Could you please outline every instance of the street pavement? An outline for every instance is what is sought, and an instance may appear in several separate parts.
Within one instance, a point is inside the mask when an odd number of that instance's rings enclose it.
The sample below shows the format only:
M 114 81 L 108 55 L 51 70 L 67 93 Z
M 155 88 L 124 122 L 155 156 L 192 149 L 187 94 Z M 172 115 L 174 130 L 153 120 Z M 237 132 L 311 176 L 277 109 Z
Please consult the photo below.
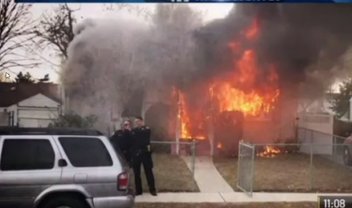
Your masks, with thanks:
M 238 203 L 261 202 L 318 202 L 318 196 L 330 196 L 334 195 L 341 196 L 352 196 L 352 194 L 343 194 L 319 193 L 253 193 L 252 197 L 240 192 L 224 193 L 218 192 L 220 193 L 159 193 L 156 197 L 149 194 L 145 194 L 136 197 L 136 203 Z

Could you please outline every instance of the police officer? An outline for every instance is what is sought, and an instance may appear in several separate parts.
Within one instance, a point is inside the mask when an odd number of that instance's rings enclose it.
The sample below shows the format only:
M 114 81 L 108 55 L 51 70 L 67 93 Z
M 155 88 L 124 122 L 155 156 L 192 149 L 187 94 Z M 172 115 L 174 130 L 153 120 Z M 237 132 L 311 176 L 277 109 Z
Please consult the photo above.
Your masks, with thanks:
M 151 155 L 150 143 L 151 129 L 147 126 L 145 126 L 144 122 L 142 117 L 136 117 L 135 122 L 136 127 L 132 131 L 132 152 L 133 168 L 135 179 L 136 195 L 141 195 L 143 191 L 142 192 L 141 173 L 141 165 L 143 164 L 149 188 L 150 193 L 154 196 L 158 195 L 157 194 L 155 186 L 155 183 L 153 171 L 153 163 Z
M 128 120 L 127 120 L 123 122 L 123 124 L 120 130 L 116 131 L 112 137 L 111 136 L 111 141 L 116 151 L 122 153 L 122 154 L 130 166 L 131 166 L 131 146 L 132 140 L 131 136 L 132 126 L 130 121 Z

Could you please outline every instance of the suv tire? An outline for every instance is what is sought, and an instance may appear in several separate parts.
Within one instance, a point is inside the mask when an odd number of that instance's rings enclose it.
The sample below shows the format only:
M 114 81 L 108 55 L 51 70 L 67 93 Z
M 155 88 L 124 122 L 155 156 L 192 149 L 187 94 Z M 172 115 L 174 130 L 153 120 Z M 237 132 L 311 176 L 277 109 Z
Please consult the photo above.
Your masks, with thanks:
M 81 199 L 67 196 L 60 196 L 50 199 L 43 204 L 40 208 L 89 208 L 85 202 Z
M 350 152 L 348 147 L 345 147 L 344 149 L 343 156 L 343 160 L 345 165 L 348 166 L 352 165 L 352 160 Z

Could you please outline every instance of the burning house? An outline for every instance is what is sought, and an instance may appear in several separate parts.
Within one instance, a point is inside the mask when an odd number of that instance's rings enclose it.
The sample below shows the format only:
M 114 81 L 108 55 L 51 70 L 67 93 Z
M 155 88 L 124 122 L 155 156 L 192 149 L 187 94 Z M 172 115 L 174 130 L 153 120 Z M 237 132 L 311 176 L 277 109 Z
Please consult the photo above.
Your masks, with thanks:
M 251 139 L 251 132 L 255 132 L 256 137 L 261 136 L 260 140 L 266 139 L 276 139 L 275 131 L 263 136 L 272 126 L 274 113 L 273 113 L 278 103 L 280 92 L 278 85 L 278 75 L 274 65 L 263 66 L 268 68 L 262 69 L 258 62 L 258 58 L 255 50 L 249 46 L 252 41 L 254 43 L 260 36 L 260 26 L 257 19 L 254 19 L 252 24 L 241 33 L 239 38 L 228 43 L 228 51 L 233 54 L 232 69 L 224 73 L 220 73 L 198 87 L 189 91 L 184 92 L 177 90 L 178 107 L 179 111 L 178 117 L 179 123 L 180 138 L 199 139 L 199 140 L 210 139 L 210 153 L 213 154 L 215 149 L 229 151 L 236 154 L 238 141 L 244 138 Z M 202 97 L 195 97 L 197 93 Z M 262 73 L 268 71 L 267 75 Z M 194 99 L 198 100 L 198 104 Z
M 295 138 L 298 97 L 307 92 L 299 87 L 310 81 L 309 92 L 314 93 L 322 90 L 333 75 L 330 70 L 347 50 L 351 42 L 350 36 L 352 33 L 349 20 L 352 19 L 351 5 L 260 5 L 240 4 L 235 6 L 226 18 L 217 20 L 205 25 L 196 24 L 188 6 L 173 7 L 174 12 L 161 12 L 161 19 L 153 23 L 151 27 L 130 28 L 128 23 L 120 23 L 113 26 L 96 24 L 78 34 L 70 47 L 70 56 L 64 76 L 70 98 L 78 111 L 82 109 L 80 103 L 84 100 L 90 101 L 86 111 L 105 112 L 101 119 L 105 122 L 109 119 L 110 109 L 119 117 L 130 105 L 125 103 L 136 89 L 143 92 L 138 99 L 132 99 L 132 103 L 141 102 L 141 113 L 154 131 L 153 139 L 186 140 L 196 139 L 200 142 L 198 153 L 211 154 L 223 153 L 230 155 L 236 154 L 239 139 L 257 143 L 262 143 Z M 156 16 L 167 5 L 159 5 L 156 11 Z M 85 79 L 79 85 L 74 82 L 84 75 Z M 322 74 L 318 78 L 309 76 L 317 73 Z M 328 17 L 325 13 L 335 13 Z
M 331 69 L 348 48 L 351 40 L 347 38 L 346 33 L 351 34 L 350 30 L 346 29 L 348 22 L 343 18 L 351 18 L 351 7 L 333 7 L 310 5 L 305 6 L 293 5 L 288 6 L 280 5 L 237 5 L 226 19 L 216 21 L 198 30 L 195 34 L 200 53 L 198 66 L 204 70 L 192 85 L 185 89 L 179 89 L 179 124 L 180 138 L 194 138 L 201 141 L 210 140 L 210 154 L 226 149 L 235 154 L 238 141 L 242 139 L 256 143 L 271 143 L 277 140 L 295 139 L 298 98 L 308 92 L 300 91 L 302 84 L 310 87 L 309 91 L 317 95 L 328 85 L 330 78 L 337 75 L 331 73 Z M 331 12 L 337 15 L 333 19 L 325 17 L 327 12 Z M 316 73 L 320 74 L 319 78 L 309 76 Z M 311 16 L 313 7 L 316 12 Z

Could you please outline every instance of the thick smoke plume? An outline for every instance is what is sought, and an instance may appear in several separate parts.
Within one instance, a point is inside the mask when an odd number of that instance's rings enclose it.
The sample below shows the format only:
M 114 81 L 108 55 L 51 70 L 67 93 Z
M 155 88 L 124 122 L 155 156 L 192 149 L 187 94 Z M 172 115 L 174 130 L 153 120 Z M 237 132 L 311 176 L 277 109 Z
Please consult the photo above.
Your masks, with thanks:
M 148 24 L 133 19 L 123 20 L 87 20 L 76 27 L 76 35 L 69 49 L 69 58 L 64 69 L 62 78 L 66 91 L 68 109 L 73 110 L 84 115 L 93 114 L 99 116 L 99 130 L 107 131 L 106 127 L 111 125 L 111 120 L 119 119 L 122 114 L 131 116 L 141 115 L 141 111 L 144 94 L 150 92 L 159 93 L 158 97 L 164 97 L 166 101 L 170 99 L 165 94 L 170 95 L 171 87 L 187 82 L 191 78 L 186 75 L 195 70 L 193 57 L 195 45 L 193 39 L 193 33 L 201 23 L 199 15 L 186 6 L 174 6 L 158 6 L 152 22 Z
M 186 90 L 228 71 L 233 70 L 233 60 L 236 58 L 227 45 L 234 40 L 238 40 L 256 50 L 259 63 L 264 66 L 275 63 L 280 79 L 280 85 L 282 89 L 298 89 L 302 83 L 314 83 L 309 86 L 313 94 L 318 89 L 322 92 L 326 83 L 319 82 L 335 72 L 331 70 L 340 60 L 350 46 L 352 39 L 352 5 L 312 5 L 302 4 L 298 5 L 268 4 L 240 4 L 235 6 L 226 18 L 214 21 L 204 26 L 201 25 L 200 15 L 193 11 L 187 5 L 158 5 L 153 20 L 147 24 L 132 20 L 88 20 L 77 27 L 77 34 L 70 46 L 69 58 L 63 73 L 62 79 L 66 89 L 66 95 L 69 99 L 69 108 L 83 114 L 95 114 L 99 116 L 99 128 L 105 131 L 111 120 L 121 115 L 126 108 L 130 109 L 129 115 L 142 113 L 133 109 L 141 109 L 144 93 L 158 93 L 158 99 L 170 100 L 170 92 L 173 86 Z M 241 40 L 242 32 L 256 21 L 259 26 L 260 35 L 258 40 L 254 43 Z M 194 97 L 202 97 L 196 93 Z M 261 72 L 265 74 L 270 72 Z
M 78 27 L 76 31 L 76 36 L 69 48 L 69 59 L 64 70 L 63 81 L 68 99 L 69 108 L 84 115 L 91 114 L 96 114 L 99 118 L 99 128 L 104 131 L 111 120 L 113 111 L 120 114 L 122 110 L 120 106 L 124 105 L 130 93 L 133 93 L 144 78 L 143 73 L 144 69 L 140 63 L 139 49 L 138 47 L 143 41 L 144 36 L 140 35 L 144 33 L 146 29 L 145 25 L 139 24 L 128 24 L 128 21 L 115 21 L 107 20 L 103 21 L 93 20 L 87 20 Z
M 206 75 L 210 76 L 219 73 L 218 69 L 225 70 L 232 70 L 231 65 L 233 57 L 228 47 L 228 43 L 237 38 L 238 39 L 245 29 L 255 21 L 258 23 L 260 32 L 259 40 L 255 44 L 250 46 L 257 51 L 259 60 L 262 65 L 271 64 L 275 64 L 279 74 L 282 87 L 291 87 L 307 80 L 317 82 L 314 71 L 318 71 L 320 75 L 325 74 L 324 78 L 331 76 L 330 72 L 334 65 L 338 64 L 339 60 L 346 51 L 351 46 L 352 27 L 350 26 L 352 18 L 352 5 L 331 5 L 306 4 L 302 5 L 286 4 L 239 4 L 234 7 L 226 19 L 216 21 L 202 28 L 198 31 L 196 36 L 199 47 L 200 58 L 199 65 L 206 71 Z M 311 87 L 322 87 L 321 84 L 314 83 Z

